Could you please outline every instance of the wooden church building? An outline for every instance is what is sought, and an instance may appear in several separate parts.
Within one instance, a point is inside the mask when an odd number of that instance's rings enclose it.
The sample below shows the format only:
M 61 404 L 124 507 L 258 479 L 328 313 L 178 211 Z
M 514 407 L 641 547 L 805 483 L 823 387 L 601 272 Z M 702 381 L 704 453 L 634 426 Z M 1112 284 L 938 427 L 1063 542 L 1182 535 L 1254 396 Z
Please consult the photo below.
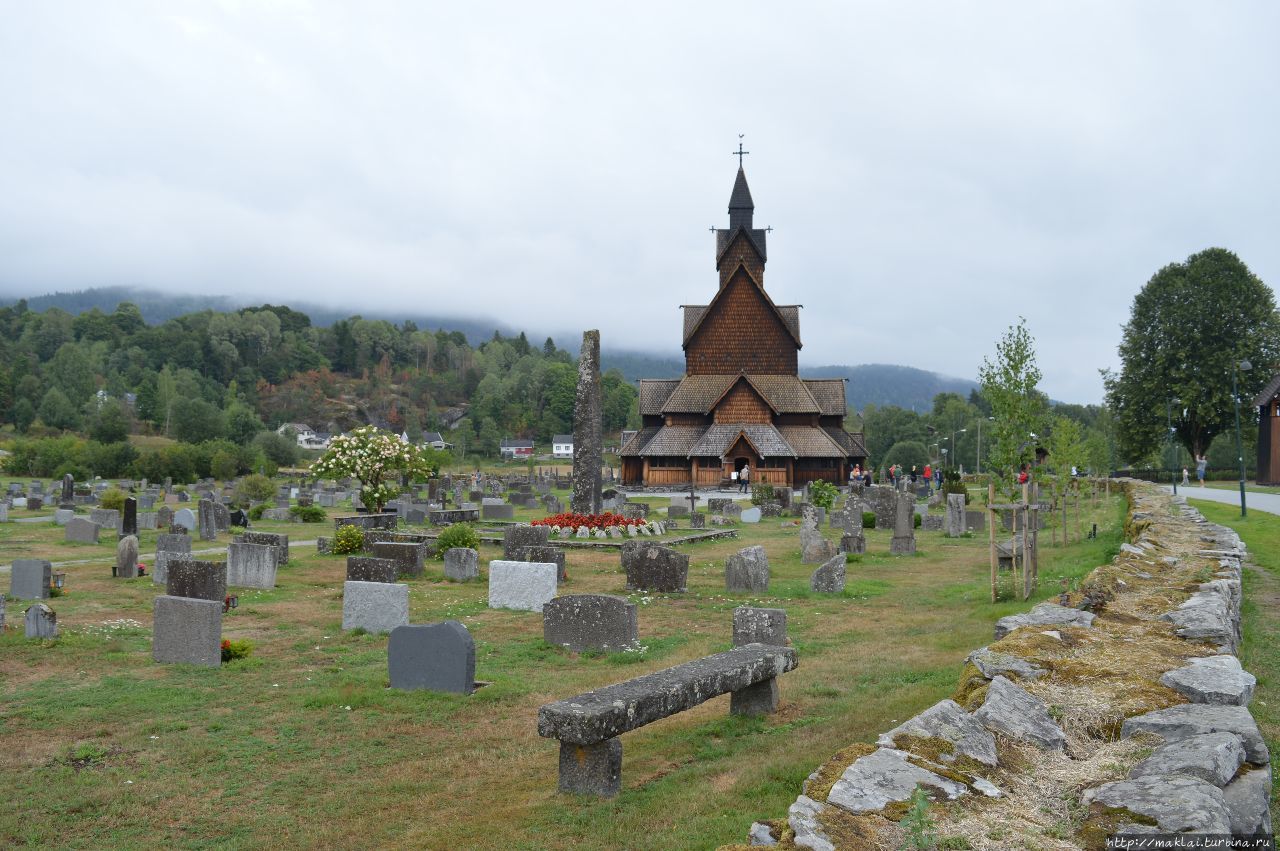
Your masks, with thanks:
M 1256 480 L 1259 485 L 1280 485 L 1280 374 L 1277 374 L 1255 398 L 1253 403 L 1258 409 L 1259 430 L 1257 444 L 1257 461 Z
M 751 481 L 798 487 L 811 480 L 844 483 L 852 466 L 867 460 L 862 435 L 845 432 L 846 400 L 844 379 L 801 379 L 798 374 L 798 352 L 801 347 L 799 305 L 776 305 L 764 288 L 767 230 L 753 228 L 754 204 L 740 164 L 729 203 L 729 226 L 715 231 L 718 290 L 708 305 L 683 305 L 683 347 L 687 364 L 683 379 L 639 381 L 639 405 L 643 427 L 621 448 L 622 477 L 624 485 L 667 486 L 693 483 L 701 487 L 717 486 L 749 464 Z

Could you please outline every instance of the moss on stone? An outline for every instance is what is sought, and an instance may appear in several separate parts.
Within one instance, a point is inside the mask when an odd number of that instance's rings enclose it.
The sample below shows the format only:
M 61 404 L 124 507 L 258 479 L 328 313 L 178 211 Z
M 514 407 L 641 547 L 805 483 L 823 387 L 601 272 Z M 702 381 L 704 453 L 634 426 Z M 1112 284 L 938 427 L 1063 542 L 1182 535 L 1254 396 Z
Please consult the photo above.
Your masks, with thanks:
M 854 743 L 839 751 L 819 767 L 811 779 L 805 782 L 805 795 L 816 801 L 825 802 L 834 784 L 851 764 L 858 759 L 874 752 L 878 749 L 876 745 L 865 743 Z
M 1122 807 L 1110 807 L 1094 801 L 1076 835 L 1084 851 L 1105 851 L 1108 837 L 1114 835 L 1119 827 L 1126 824 L 1137 824 L 1147 826 L 1157 826 L 1156 820 L 1150 817 L 1138 814 Z

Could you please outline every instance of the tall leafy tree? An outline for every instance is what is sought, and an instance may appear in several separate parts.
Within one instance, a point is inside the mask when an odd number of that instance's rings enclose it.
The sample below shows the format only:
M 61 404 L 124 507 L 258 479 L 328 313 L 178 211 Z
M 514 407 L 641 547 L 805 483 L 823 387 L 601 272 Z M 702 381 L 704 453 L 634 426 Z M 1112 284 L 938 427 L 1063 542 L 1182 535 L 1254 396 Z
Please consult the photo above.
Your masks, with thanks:
M 1273 293 L 1234 253 L 1222 248 L 1211 248 L 1160 269 L 1134 298 L 1130 320 L 1124 327 L 1120 350 L 1120 373 L 1103 372 L 1108 402 L 1114 412 L 1121 451 L 1130 458 L 1148 455 L 1164 444 L 1167 417 L 1171 417 L 1175 437 L 1193 456 L 1205 453 L 1215 436 L 1234 427 L 1234 406 L 1231 393 L 1233 372 L 1240 361 L 1249 360 L 1253 369 L 1239 374 L 1239 391 L 1246 400 L 1269 380 L 1280 356 L 1280 322 Z M 1245 401 L 1241 414 L 1251 414 L 1251 406 Z
M 1027 329 L 1025 319 L 1020 317 L 1018 324 L 1010 327 L 996 346 L 995 360 L 984 358 L 979 374 L 983 397 L 989 404 L 995 421 L 990 424 L 991 439 L 985 458 L 986 463 L 1010 483 L 1022 465 L 1034 459 L 1037 438 L 1033 436 L 1042 423 L 1045 411 L 1045 396 L 1036 389 L 1042 374 L 1037 365 L 1033 339 Z

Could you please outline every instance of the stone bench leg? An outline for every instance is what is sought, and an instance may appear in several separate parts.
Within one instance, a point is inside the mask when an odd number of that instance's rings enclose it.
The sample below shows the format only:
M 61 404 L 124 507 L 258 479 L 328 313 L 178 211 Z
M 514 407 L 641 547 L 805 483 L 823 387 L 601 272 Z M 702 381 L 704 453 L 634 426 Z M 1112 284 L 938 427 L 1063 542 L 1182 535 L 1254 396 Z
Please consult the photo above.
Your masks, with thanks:
M 559 791 L 577 794 L 586 794 L 609 798 L 616 796 L 621 787 L 622 743 L 617 737 L 592 745 L 581 745 L 565 742 L 561 742 L 559 762 Z
M 731 693 L 731 714 L 736 715 L 753 716 L 774 713 L 777 709 L 779 698 L 779 690 L 776 677 L 763 681 Z

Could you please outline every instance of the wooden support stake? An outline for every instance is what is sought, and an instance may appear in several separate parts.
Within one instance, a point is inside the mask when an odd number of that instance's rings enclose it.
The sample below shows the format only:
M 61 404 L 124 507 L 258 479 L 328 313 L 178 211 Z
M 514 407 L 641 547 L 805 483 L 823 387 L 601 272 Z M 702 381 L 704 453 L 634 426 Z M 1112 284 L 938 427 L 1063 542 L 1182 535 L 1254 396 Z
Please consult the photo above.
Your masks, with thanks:
M 1030 570 L 1031 566 L 1030 551 L 1030 524 L 1031 518 L 1029 500 L 1029 484 L 1024 482 L 1022 490 L 1023 538 L 1022 546 L 1023 552 L 1023 566 L 1022 570 L 1023 588 L 1023 601 L 1029 599 L 1031 592 Z
M 988 488 L 988 499 L 987 506 L 989 538 L 991 603 L 995 603 L 998 599 L 998 559 L 996 547 L 996 525 L 999 521 L 995 510 L 991 508 L 995 499 L 995 484 L 989 481 Z

